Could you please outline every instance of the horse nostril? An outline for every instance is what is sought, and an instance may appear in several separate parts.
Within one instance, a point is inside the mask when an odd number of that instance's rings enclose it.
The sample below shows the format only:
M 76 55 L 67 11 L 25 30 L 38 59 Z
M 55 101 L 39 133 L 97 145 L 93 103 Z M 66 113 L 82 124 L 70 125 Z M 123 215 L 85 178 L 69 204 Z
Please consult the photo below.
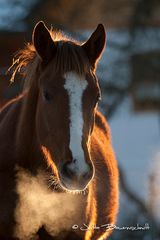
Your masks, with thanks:
M 69 178 L 73 178 L 75 174 L 69 167 L 69 163 L 65 163 L 62 169 L 62 172 L 65 177 Z
M 87 171 L 84 175 L 83 173 L 83 178 L 86 180 L 90 180 L 91 179 L 93 175 L 93 171 L 91 170 Z
M 74 165 L 77 161 L 76 159 L 73 159 L 73 160 Z
M 85 169 L 78 169 L 74 164 L 73 166 L 73 162 L 66 162 L 68 163 L 64 163 L 61 169 L 60 179 L 61 179 L 62 186 L 71 190 L 81 190 L 85 188 L 90 182 L 92 179 L 92 178 L 94 175 L 93 167 L 89 165 L 85 165 Z

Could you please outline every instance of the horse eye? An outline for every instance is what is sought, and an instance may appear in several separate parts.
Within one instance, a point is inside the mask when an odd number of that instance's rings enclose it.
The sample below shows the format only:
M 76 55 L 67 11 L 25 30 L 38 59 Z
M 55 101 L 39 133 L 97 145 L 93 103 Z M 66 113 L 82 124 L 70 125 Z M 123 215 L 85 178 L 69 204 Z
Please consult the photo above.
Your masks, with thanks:
M 43 94 L 44 98 L 46 101 L 50 101 L 51 99 L 51 97 L 47 91 L 44 91 Z

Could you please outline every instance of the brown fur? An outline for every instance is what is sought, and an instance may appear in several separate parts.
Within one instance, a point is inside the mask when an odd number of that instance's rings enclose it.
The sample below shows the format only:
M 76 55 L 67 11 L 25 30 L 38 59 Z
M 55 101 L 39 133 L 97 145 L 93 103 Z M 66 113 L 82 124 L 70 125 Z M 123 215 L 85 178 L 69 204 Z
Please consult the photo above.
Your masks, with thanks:
M 19 196 L 16 190 L 17 182 L 17 166 L 31 173 L 32 176 L 36 176 L 39 170 L 46 170 L 49 165 L 48 173 L 58 171 L 57 165 L 61 160 L 62 154 L 56 146 L 51 148 L 50 141 L 46 138 L 45 131 L 37 132 L 37 123 L 41 125 L 39 129 L 43 129 L 42 120 L 36 119 L 36 115 L 41 107 L 39 98 L 40 92 L 40 85 L 39 78 L 42 74 L 42 83 L 46 77 L 47 72 L 54 72 L 59 80 L 53 84 L 63 84 L 63 79 L 61 79 L 62 72 L 74 71 L 81 75 L 88 75 L 88 81 L 95 81 L 94 73 L 95 69 L 90 64 L 86 57 L 85 52 L 78 43 L 66 38 L 62 37 L 62 34 L 58 34 L 58 40 L 54 32 L 50 32 L 55 43 L 59 46 L 56 57 L 48 64 L 44 66 L 37 54 L 33 45 L 29 45 L 17 55 L 18 59 L 15 63 L 16 68 L 12 80 L 15 76 L 16 71 L 20 69 L 25 75 L 24 91 L 22 95 L 12 100 L 1 109 L 0 116 L 0 209 L 0 239 L 10 239 L 14 237 L 14 230 L 16 225 L 15 212 L 16 207 L 19 201 Z M 102 227 L 98 230 L 93 229 L 93 226 L 100 226 L 106 224 L 115 224 L 118 207 L 118 171 L 115 157 L 112 146 L 109 127 L 105 119 L 101 113 L 95 110 L 95 122 L 90 139 L 90 156 L 95 169 L 95 175 L 88 187 L 88 194 L 81 203 L 85 211 L 82 213 L 84 222 L 92 229 L 84 232 L 80 232 L 79 238 L 87 240 L 102 240 L 111 234 L 111 231 L 107 231 Z M 62 141 L 67 144 L 68 142 L 68 137 L 64 135 L 65 130 L 57 129 L 57 133 L 54 132 L 55 136 Z M 41 239 L 50 239 L 42 225 L 42 229 L 37 229 L 37 233 Z M 78 231 L 73 233 L 69 232 L 65 235 L 65 239 L 78 239 Z M 39 138 L 39 133 L 44 140 L 46 153 L 42 151 L 42 147 Z M 67 110 L 64 103 L 62 111 L 63 116 L 66 114 Z M 52 84 L 51 79 L 47 79 L 45 85 Z M 84 133 L 85 136 L 84 141 L 90 137 Z M 56 160 L 53 163 L 53 153 Z M 93 120 L 86 117 L 88 122 Z M 66 116 L 63 123 L 65 127 Z M 57 110 L 60 111 L 59 104 Z M 63 239 L 58 237 L 53 239 Z M 58 104 L 58 96 L 57 97 L 57 104 Z

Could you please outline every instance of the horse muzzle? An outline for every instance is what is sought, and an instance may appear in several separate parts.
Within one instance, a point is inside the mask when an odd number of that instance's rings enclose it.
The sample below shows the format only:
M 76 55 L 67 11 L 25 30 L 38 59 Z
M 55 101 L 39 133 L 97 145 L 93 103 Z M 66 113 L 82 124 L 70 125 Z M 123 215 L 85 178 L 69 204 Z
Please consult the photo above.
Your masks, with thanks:
M 87 165 L 86 169 L 83 171 L 78 171 L 80 170 L 75 168 L 72 166 L 71 168 L 71 163 L 65 163 L 62 168 L 61 172 L 60 173 L 60 180 L 62 187 L 63 187 L 68 190 L 73 190 L 71 191 L 77 190 L 81 191 L 85 189 L 91 181 L 94 175 L 93 166 L 88 164 Z

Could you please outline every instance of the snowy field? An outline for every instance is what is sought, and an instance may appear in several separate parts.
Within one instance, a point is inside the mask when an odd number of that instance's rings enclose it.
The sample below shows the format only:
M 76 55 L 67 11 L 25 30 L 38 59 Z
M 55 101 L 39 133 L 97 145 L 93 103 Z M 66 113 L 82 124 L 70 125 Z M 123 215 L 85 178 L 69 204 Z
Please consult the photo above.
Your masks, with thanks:
M 119 163 L 123 170 L 125 174 L 128 183 L 130 187 L 141 199 L 145 199 L 146 203 L 151 204 L 149 203 L 150 197 L 149 183 L 148 181 L 151 174 L 157 174 L 156 187 L 158 191 L 160 183 L 160 164 L 158 164 L 158 160 L 160 163 L 160 117 L 155 113 L 136 113 L 132 111 L 132 102 L 130 97 L 127 97 L 123 102 L 110 122 L 112 133 L 112 138 L 113 144 Z M 155 211 L 157 218 L 160 216 L 160 209 L 158 205 L 160 194 L 159 192 L 159 198 L 157 194 L 157 200 L 155 200 L 155 204 L 154 208 L 157 207 Z

